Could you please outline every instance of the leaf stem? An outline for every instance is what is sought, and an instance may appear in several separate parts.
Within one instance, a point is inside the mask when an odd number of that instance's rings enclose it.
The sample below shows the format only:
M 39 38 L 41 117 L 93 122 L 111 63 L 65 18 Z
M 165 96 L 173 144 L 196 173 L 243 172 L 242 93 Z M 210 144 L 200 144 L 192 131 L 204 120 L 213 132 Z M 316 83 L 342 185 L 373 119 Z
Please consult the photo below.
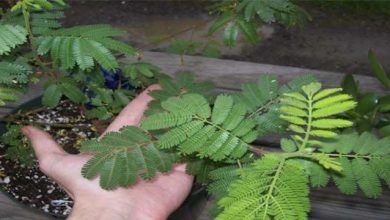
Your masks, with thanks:
M 309 140 L 311 129 L 312 117 L 313 105 L 312 107 L 313 102 L 312 95 L 308 96 L 308 117 L 307 128 L 305 132 L 305 136 L 303 141 L 299 149 L 300 152 L 304 151 L 304 150 L 307 145 L 307 143 Z

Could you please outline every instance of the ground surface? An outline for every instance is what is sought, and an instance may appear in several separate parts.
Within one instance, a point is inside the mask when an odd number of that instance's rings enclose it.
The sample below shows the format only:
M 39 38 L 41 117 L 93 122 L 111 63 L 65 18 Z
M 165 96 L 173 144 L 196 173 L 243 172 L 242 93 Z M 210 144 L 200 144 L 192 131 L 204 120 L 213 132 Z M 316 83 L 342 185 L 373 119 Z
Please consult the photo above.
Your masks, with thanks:
M 340 9 L 318 7 L 304 6 L 314 19 L 302 29 L 298 28 L 287 29 L 277 25 L 270 25 L 263 28 L 264 39 L 262 43 L 254 47 L 241 42 L 235 49 L 223 48 L 223 58 L 263 63 L 300 67 L 356 74 L 371 74 L 367 59 L 367 52 L 371 48 L 377 53 L 386 68 L 390 70 L 390 24 L 387 17 L 383 15 L 374 15 L 362 12 L 353 12 Z M 176 37 L 180 39 L 205 39 L 205 34 L 211 19 L 203 7 L 207 2 L 190 3 L 184 1 L 82 1 L 70 0 L 71 7 L 67 12 L 66 25 L 102 23 L 110 23 L 128 30 L 129 34 L 125 39 L 140 48 L 148 50 L 161 50 L 169 44 L 169 40 L 161 41 L 163 39 L 192 26 L 197 26 L 194 31 L 187 32 Z M 160 43 L 153 44 L 156 40 Z

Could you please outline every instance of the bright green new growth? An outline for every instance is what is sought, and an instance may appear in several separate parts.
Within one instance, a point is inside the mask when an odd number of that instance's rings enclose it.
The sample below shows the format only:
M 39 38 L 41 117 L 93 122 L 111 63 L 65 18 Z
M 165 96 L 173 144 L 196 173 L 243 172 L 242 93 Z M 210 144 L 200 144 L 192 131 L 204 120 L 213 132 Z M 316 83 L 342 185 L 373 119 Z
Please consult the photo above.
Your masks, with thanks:
M 235 105 L 232 96 L 222 95 L 217 97 L 212 108 L 206 99 L 202 96 L 198 94 L 186 94 L 181 97 L 173 97 L 161 103 L 164 112 L 154 114 L 144 119 L 141 126 L 145 129 L 152 130 L 159 130 L 169 128 L 171 129 L 159 137 L 158 146 L 163 149 L 167 149 L 175 147 L 182 154 L 187 155 L 195 153 L 202 158 L 210 158 L 216 161 L 222 160 L 226 158 L 240 158 L 247 152 L 249 143 L 256 139 L 257 133 L 255 129 L 256 123 L 250 119 L 245 119 L 246 109 L 239 105 Z
M 228 190 L 228 195 L 218 201 L 218 205 L 225 210 L 215 219 L 222 220 L 226 219 L 233 220 L 243 219 L 247 220 L 262 219 L 306 219 L 310 208 L 308 196 L 309 191 L 308 186 L 308 179 L 305 175 L 302 165 L 295 161 L 286 159 L 277 155 L 272 154 L 268 154 L 261 159 L 254 162 L 252 166 L 245 170 L 241 175 L 240 179 L 231 184 Z
M 347 120 L 334 117 L 336 115 L 348 111 L 356 106 L 356 102 L 353 101 L 350 95 L 340 93 L 341 89 L 337 88 L 325 89 L 320 91 L 321 87 L 321 83 L 312 83 L 302 87 L 302 92 L 293 92 L 285 93 L 281 99 L 282 105 L 280 109 L 282 113 L 281 118 L 289 122 L 290 124 L 288 128 L 297 134 L 292 137 L 299 147 L 299 151 L 307 147 L 318 146 L 321 142 L 318 140 L 312 140 L 311 137 L 313 136 L 321 138 L 330 138 L 338 136 L 334 129 L 349 127 L 352 126 L 352 122 Z
M 94 157 L 87 162 L 82 169 L 82 175 L 88 179 L 92 179 L 100 174 L 100 184 L 103 189 L 113 189 L 119 186 L 126 187 L 135 183 L 139 177 L 146 180 L 152 179 L 156 174 L 156 172 L 166 172 L 170 171 L 172 165 L 176 159 L 175 155 L 158 150 L 155 146 L 155 140 L 152 140 L 151 137 L 142 130 L 136 127 L 129 126 L 121 129 L 120 132 L 113 132 L 107 133 L 101 140 L 89 140 L 82 143 L 80 152 L 93 153 Z

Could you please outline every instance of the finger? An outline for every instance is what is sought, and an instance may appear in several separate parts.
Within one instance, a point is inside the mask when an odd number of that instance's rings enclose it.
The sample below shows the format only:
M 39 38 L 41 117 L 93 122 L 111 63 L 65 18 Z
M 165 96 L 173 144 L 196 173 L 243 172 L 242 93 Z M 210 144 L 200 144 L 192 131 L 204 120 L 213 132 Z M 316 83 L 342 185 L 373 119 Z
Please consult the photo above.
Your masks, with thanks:
M 128 125 L 138 125 L 142 117 L 144 112 L 147 108 L 148 103 L 153 99 L 152 97 L 147 94 L 151 91 L 160 89 L 160 86 L 156 84 L 150 86 L 140 94 L 125 107 L 116 118 L 109 126 L 104 133 L 112 131 L 117 131 L 121 128 Z
M 31 126 L 27 126 L 22 129 L 23 134 L 28 137 L 31 142 L 33 148 L 38 159 L 41 168 L 45 173 L 49 171 L 52 165 L 59 157 L 67 154 L 53 139 L 49 134 L 45 132 Z

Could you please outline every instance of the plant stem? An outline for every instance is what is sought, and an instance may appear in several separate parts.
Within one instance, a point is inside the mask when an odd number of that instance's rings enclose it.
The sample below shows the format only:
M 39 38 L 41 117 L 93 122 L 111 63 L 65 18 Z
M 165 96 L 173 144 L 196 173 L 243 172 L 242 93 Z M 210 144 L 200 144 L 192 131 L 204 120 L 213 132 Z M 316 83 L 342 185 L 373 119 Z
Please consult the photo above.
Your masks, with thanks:
M 28 33 L 29 43 L 31 48 L 33 49 L 33 42 L 34 38 L 31 27 L 30 18 L 30 11 L 29 13 L 28 9 L 26 5 L 23 5 L 22 10 L 23 15 L 24 19 L 25 27 Z
M 311 129 L 312 117 L 312 113 L 313 109 L 312 104 L 313 104 L 312 95 L 308 96 L 308 119 L 307 128 L 305 132 L 305 136 L 303 141 L 300 147 L 299 146 L 299 151 L 303 151 L 305 148 L 309 140 Z
M 74 127 L 83 128 L 88 128 L 92 127 L 91 125 L 87 124 L 78 124 L 60 123 L 50 123 L 38 121 L 34 121 L 19 119 L 17 119 L 10 117 L 6 118 L 4 118 L 0 119 L 0 122 L 7 122 L 18 123 L 27 125 L 31 124 L 35 125 L 48 126 L 60 128 L 76 128 Z
M 263 105 L 257 109 L 249 115 L 248 116 L 247 118 L 250 118 L 254 116 L 258 113 L 264 110 L 265 109 L 269 108 L 269 106 L 271 106 L 273 104 L 277 103 L 277 98 L 273 99 L 272 99 L 268 101 L 265 105 Z

